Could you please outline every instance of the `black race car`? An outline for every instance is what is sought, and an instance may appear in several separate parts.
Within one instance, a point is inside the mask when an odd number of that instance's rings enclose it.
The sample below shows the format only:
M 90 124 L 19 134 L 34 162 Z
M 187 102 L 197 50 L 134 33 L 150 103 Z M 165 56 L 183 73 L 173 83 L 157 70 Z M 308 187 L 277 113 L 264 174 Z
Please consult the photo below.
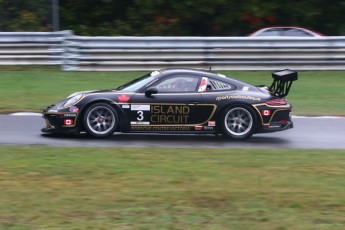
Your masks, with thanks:
M 288 69 L 272 73 L 273 81 L 272 86 L 255 86 L 209 71 L 179 68 L 154 71 L 114 89 L 78 92 L 57 103 L 47 107 L 43 112 L 43 116 L 46 122 L 46 127 L 41 130 L 48 133 L 59 132 L 67 132 L 76 133 L 85 132 L 94 137 L 99 138 L 109 137 L 115 132 L 133 132 L 198 133 L 202 134 L 207 133 L 222 134 L 233 139 L 245 139 L 251 137 L 254 133 L 271 132 L 285 130 L 293 127 L 291 116 L 292 106 L 285 99 L 293 81 L 297 80 L 297 72 Z

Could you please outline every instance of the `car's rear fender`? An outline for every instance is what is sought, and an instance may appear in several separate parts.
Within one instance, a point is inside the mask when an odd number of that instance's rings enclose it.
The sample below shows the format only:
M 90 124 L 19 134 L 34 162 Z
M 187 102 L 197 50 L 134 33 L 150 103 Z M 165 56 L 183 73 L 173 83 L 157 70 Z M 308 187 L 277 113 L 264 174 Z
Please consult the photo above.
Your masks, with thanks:
M 231 108 L 240 106 L 243 107 L 250 108 L 250 109 L 253 114 L 254 125 L 256 126 L 255 129 L 255 131 L 259 130 L 261 125 L 261 124 L 259 121 L 260 114 L 258 114 L 258 111 L 254 108 L 252 104 L 241 102 L 235 102 L 237 103 L 232 103 L 225 106 L 219 111 L 218 115 L 218 119 L 217 124 L 222 124 L 221 119 L 222 119 L 221 114 L 227 109 L 231 107 Z M 220 129 L 220 127 L 217 127 L 217 129 Z

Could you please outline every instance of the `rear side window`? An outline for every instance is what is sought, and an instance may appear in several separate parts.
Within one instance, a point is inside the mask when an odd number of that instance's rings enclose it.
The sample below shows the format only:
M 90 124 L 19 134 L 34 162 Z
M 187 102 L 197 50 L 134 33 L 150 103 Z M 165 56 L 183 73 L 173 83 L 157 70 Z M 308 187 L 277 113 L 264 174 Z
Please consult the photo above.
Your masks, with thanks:
M 209 79 L 209 84 L 210 90 L 216 91 L 223 90 L 232 90 L 236 88 L 232 85 L 228 83 L 222 82 L 217 80 L 211 79 Z

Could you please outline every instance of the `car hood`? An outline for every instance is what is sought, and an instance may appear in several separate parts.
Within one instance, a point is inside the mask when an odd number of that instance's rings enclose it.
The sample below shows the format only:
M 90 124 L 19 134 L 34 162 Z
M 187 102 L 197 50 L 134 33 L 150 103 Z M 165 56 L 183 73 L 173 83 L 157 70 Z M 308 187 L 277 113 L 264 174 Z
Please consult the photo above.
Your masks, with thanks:
M 90 90 L 86 91 L 82 91 L 76 92 L 68 96 L 67 98 L 69 98 L 82 94 L 87 94 L 98 93 L 102 93 L 113 92 L 116 90 Z

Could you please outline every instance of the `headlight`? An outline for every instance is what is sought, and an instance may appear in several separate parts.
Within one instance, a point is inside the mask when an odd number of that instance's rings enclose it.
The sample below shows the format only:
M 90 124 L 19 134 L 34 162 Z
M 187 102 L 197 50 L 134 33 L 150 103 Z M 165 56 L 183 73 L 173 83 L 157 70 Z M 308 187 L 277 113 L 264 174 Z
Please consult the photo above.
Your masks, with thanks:
M 70 98 L 80 94 L 82 94 L 82 92 L 77 92 L 73 93 L 66 98 Z
M 79 101 L 84 95 L 85 94 L 79 94 L 77 95 L 72 97 L 62 106 L 65 108 L 70 107 Z

